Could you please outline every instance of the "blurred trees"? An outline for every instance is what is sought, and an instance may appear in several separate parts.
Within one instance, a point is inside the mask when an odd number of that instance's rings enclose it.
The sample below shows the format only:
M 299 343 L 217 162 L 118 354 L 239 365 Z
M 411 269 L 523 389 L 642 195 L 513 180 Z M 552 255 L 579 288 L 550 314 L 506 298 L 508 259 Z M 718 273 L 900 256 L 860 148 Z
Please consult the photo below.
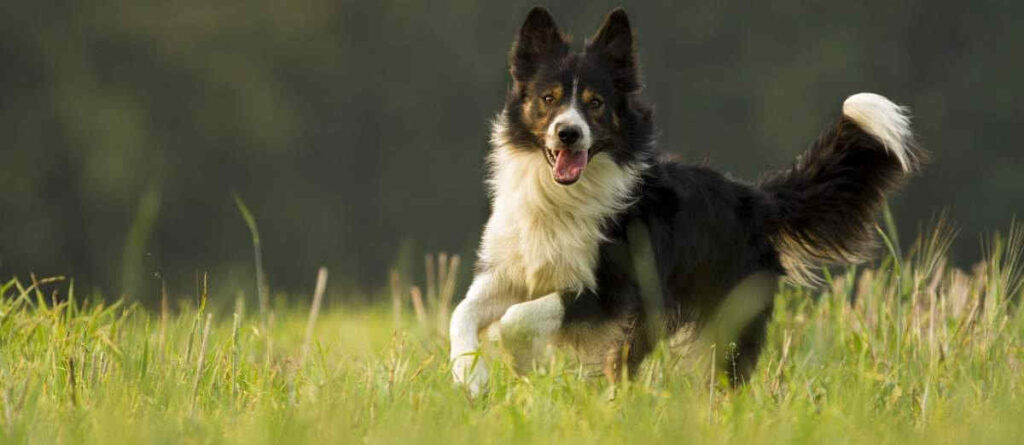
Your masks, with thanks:
M 367 290 L 384 282 L 402 244 L 418 253 L 444 249 L 471 253 L 488 210 L 482 181 L 490 120 L 502 104 L 507 83 L 505 54 L 529 4 L 500 2 L 202 1 L 172 2 L 6 2 L 0 12 L 0 277 L 26 273 L 71 275 L 91 287 L 151 300 L 162 279 L 186 293 L 196 272 L 210 271 L 213 282 L 235 289 L 253 283 L 248 233 L 230 198 L 233 191 L 246 201 L 258 220 L 272 287 L 307 291 L 317 265 L 328 264 L 335 279 Z M 1024 2 L 927 2 L 813 3 L 786 0 L 773 2 L 655 2 L 626 6 L 636 27 L 649 96 L 656 105 L 662 148 L 754 180 L 764 170 L 786 166 L 837 113 L 844 96 L 868 89 L 913 107 L 916 128 L 934 161 L 893 204 L 905 232 L 945 206 L 965 230 L 958 258 L 973 260 L 977 232 L 1004 225 L 1024 202 L 1023 155 L 1014 136 L 1022 123 Z M 549 4 L 562 26 L 579 42 L 593 31 L 613 3 Z

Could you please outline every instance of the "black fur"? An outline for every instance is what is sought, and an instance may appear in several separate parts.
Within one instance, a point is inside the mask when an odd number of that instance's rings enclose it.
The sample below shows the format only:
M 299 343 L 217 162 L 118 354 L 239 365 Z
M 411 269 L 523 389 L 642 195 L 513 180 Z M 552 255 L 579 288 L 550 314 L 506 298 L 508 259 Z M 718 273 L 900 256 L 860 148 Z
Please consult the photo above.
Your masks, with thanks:
M 862 130 L 854 121 L 844 117 L 821 135 L 810 151 L 804 154 L 792 168 L 769 176 L 761 183 L 761 189 L 770 196 L 772 213 L 768 219 L 768 230 L 776 245 L 794 258 L 794 268 L 816 264 L 853 263 L 869 258 L 876 243 L 872 224 L 887 192 L 896 188 L 907 175 L 897 158 L 876 139 Z M 915 169 L 923 154 L 909 141 L 911 151 L 911 169 Z
M 517 81 L 524 81 L 535 75 L 537 70 L 544 65 L 547 61 L 560 59 L 568 54 L 569 48 L 567 39 L 558 29 L 552 16 L 544 8 L 534 8 L 528 15 L 521 29 L 520 34 L 510 54 L 511 76 Z
M 872 224 L 886 193 L 894 189 L 906 174 L 898 160 L 884 145 L 848 118 L 840 118 L 791 169 L 771 175 L 758 185 L 736 181 L 707 168 L 656 159 L 653 144 L 655 132 L 650 108 L 642 102 L 632 34 L 626 14 L 620 9 L 613 11 L 582 53 L 570 53 L 567 42 L 545 9 L 532 10 L 510 57 L 514 82 L 504 113 L 509 120 L 502 136 L 518 149 L 540 150 L 541 144 L 522 115 L 536 85 L 559 84 L 568 86 L 575 76 L 608 99 L 608 119 L 617 118 L 617 126 L 596 118 L 595 153 L 608 153 L 621 167 L 645 165 L 632 206 L 608 222 L 597 268 L 597 290 L 563 295 L 566 305 L 565 326 L 619 324 L 624 335 L 620 346 L 609 351 L 608 360 L 614 374 L 622 356 L 631 370 L 635 370 L 657 340 L 649 335 L 653 332 L 670 334 L 689 322 L 703 329 L 730 293 L 745 278 L 761 273 L 775 278 L 789 274 L 800 279 L 808 269 L 827 263 L 863 261 L 874 244 Z M 745 380 L 756 364 L 772 309 L 770 286 L 766 299 L 736 334 L 734 360 L 726 369 L 734 383 Z M 650 244 L 657 282 L 645 287 L 635 265 L 638 243 Z M 650 288 L 658 291 L 651 305 Z M 652 308 L 662 315 L 655 318 Z
M 598 291 L 564 296 L 567 306 L 565 321 L 567 329 L 577 322 L 596 326 L 611 320 L 619 322 L 626 336 L 622 345 L 629 345 L 626 353 L 628 369 L 634 372 L 657 339 L 649 337 L 648 332 L 673 333 L 686 323 L 695 323 L 698 328 L 705 326 L 728 293 L 746 277 L 763 270 L 777 276 L 785 273 L 765 226 L 773 212 L 770 196 L 752 186 L 731 180 L 707 168 L 688 166 L 673 162 L 660 162 L 648 170 L 638 191 L 639 201 L 609 225 L 608 241 L 601 246 L 597 273 Z M 657 286 L 662 326 L 651 327 L 636 269 L 631 226 L 646 230 L 656 266 Z M 747 333 L 737 342 L 740 356 L 746 359 L 759 351 L 764 329 L 762 320 L 754 333 Z M 622 351 L 612 350 L 608 359 L 614 373 Z M 770 313 L 770 305 L 764 311 Z

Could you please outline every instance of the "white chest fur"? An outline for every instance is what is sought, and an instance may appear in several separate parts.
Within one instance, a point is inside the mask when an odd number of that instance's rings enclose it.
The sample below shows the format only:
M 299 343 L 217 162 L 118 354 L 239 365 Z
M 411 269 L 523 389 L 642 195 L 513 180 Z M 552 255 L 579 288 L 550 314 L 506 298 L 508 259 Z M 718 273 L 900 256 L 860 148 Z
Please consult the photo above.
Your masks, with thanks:
M 501 280 L 508 288 L 520 290 L 523 299 L 531 299 L 556 291 L 581 291 L 596 288 L 595 270 L 599 245 L 603 238 L 602 230 L 610 217 L 628 207 L 638 176 L 636 169 L 619 166 L 607 154 L 599 154 L 591 159 L 580 180 L 571 186 L 562 186 L 552 180 L 549 167 L 541 152 L 520 150 L 502 145 L 492 151 L 490 182 L 493 212 L 484 231 L 479 257 L 496 279 Z

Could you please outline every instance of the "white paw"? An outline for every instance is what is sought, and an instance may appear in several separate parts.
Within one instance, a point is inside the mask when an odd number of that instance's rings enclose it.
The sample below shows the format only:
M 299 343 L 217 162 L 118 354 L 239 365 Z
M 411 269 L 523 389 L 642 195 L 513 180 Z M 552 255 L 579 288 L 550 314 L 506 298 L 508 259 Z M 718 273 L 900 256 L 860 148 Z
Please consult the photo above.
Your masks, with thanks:
M 479 354 L 475 353 L 470 353 L 458 356 L 452 359 L 452 371 L 454 379 L 457 384 L 466 388 L 474 398 L 486 391 L 488 379 L 488 372 L 485 364 Z

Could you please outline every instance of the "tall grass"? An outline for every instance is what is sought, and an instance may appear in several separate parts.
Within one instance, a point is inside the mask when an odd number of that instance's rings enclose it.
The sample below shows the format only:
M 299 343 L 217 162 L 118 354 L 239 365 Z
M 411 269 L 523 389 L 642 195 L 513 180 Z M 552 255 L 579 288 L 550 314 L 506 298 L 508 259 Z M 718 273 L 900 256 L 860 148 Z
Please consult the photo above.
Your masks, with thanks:
M 766 349 L 750 383 L 737 391 L 724 388 L 711 370 L 710 347 L 661 345 L 632 381 L 612 387 L 602 379 L 588 377 L 569 352 L 561 352 L 530 375 L 517 376 L 492 353 L 492 390 L 480 399 L 470 399 L 450 382 L 444 333 L 432 328 L 442 315 L 427 315 L 423 329 L 408 309 L 395 319 L 393 306 L 325 311 L 306 305 L 277 313 L 267 322 L 246 313 L 240 299 L 232 313 L 210 313 L 203 298 L 188 297 L 157 315 L 131 304 L 79 298 L 65 279 L 11 281 L 0 285 L 0 441 L 43 443 L 492 443 L 1021 443 L 1024 425 L 1024 316 L 1019 309 L 1024 229 L 1015 225 L 1006 236 L 993 236 L 986 244 L 986 259 L 968 271 L 949 266 L 946 255 L 954 230 L 940 221 L 899 258 L 889 254 L 872 267 L 845 269 L 826 276 L 826 286 L 816 290 L 781 286 Z M 432 278 L 423 305 L 441 307 L 441 282 Z M 411 306 L 403 288 L 397 308 Z

